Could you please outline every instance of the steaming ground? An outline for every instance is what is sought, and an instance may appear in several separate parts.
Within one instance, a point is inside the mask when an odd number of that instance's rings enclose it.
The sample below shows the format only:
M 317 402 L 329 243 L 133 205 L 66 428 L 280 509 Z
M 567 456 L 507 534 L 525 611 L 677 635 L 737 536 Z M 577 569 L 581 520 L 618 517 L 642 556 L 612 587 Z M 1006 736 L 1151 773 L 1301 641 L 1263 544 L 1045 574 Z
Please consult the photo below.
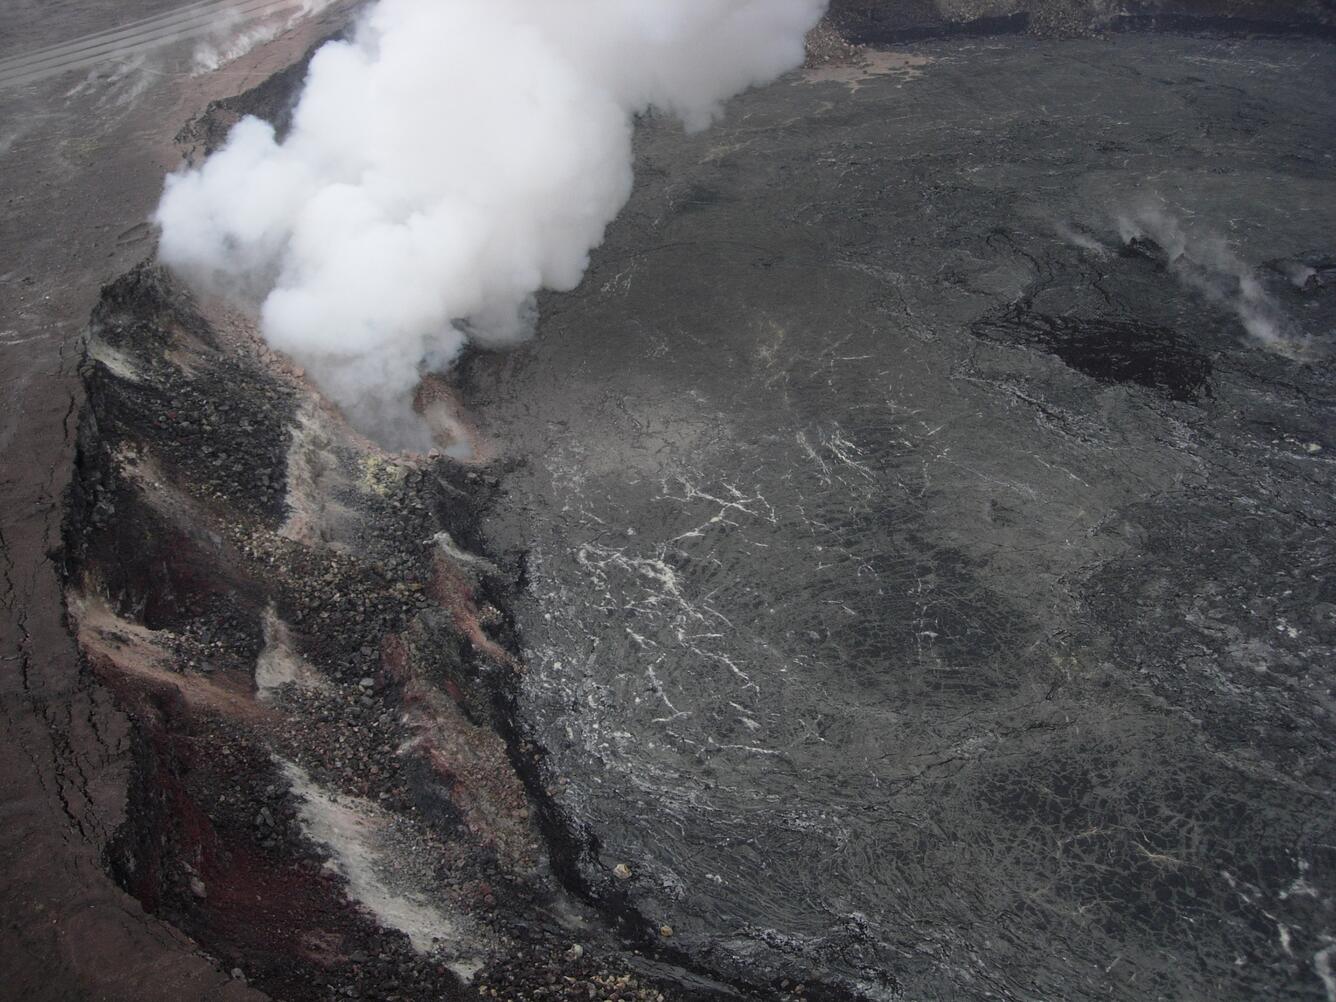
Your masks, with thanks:
M 1336 205 L 1330 200 L 1336 79 L 1327 47 L 1143 37 L 1107 43 L 920 45 L 863 73 L 819 73 L 739 98 L 723 124 L 694 137 L 657 122 L 638 141 L 636 191 L 577 291 L 541 300 L 539 338 L 514 352 L 472 355 L 456 377 L 479 422 L 515 460 L 489 528 L 498 546 L 526 555 L 527 594 L 516 609 L 529 665 L 519 699 L 571 827 L 586 849 L 580 872 L 603 899 L 632 907 L 694 959 L 765 981 L 834 979 L 878 999 L 1310 999 L 1332 996 L 1334 755 L 1333 347 Z
M 433 441 L 412 407 L 421 372 L 445 369 L 465 342 L 512 343 L 531 332 L 533 295 L 542 289 L 569 290 L 578 284 L 593 248 L 630 193 L 632 118 L 652 107 L 676 116 L 691 130 L 706 127 L 729 96 L 802 63 L 805 35 L 825 10 L 825 0 L 608 0 L 563 5 L 537 0 L 382 0 L 371 7 L 350 41 L 331 42 L 313 59 L 289 135 L 279 138 L 268 123 L 246 118 L 207 164 L 171 176 L 155 219 L 162 229 L 161 257 L 201 286 L 256 299 L 267 340 L 302 362 L 358 427 L 393 445 L 426 451 Z

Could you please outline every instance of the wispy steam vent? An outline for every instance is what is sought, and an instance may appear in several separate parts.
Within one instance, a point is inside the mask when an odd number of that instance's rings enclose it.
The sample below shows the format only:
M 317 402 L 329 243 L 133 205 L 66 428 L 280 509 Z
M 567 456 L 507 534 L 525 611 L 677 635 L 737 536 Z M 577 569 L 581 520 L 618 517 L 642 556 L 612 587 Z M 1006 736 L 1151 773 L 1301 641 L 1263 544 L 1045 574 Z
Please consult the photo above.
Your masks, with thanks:
M 1212 303 L 1234 312 L 1245 331 L 1260 344 L 1282 353 L 1302 358 L 1309 344 L 1265 290 L 1252 269 L 1233 252 L 1224 238 L 1217 234 L 1191 231 L 1179 218 L 1148 196 L 1116 221 L 1124 246 L 1133 247 L 1149 239 L 1169 272 L 1184 285 Z
M 592 250 L 631 192 L 633 116 L 653 107 L 678 116 L 689 130 L 707 127 L 728 97 L 802 63 L 805 32 L 820 18 L 826 0 L 381 0 L 364 16 L 351 41 L 329 43 L 314 57 L 290 134 L 280 143 L 268 123 L 249 118 L 236 125 L 226 145 L 200 167 L 171 175 L 157 213 L 163 260 L 202 286 L 257 300 L 261 325 L 269 343 L 298 359 L 355 424 L 397 447 L 424 448 L 431 443 L 410 402 L 423 369 L 445 368 L 467 339 L 498 344 L 525 337 L 531 329 L 534 293 L 570 289 L 579 283 Z

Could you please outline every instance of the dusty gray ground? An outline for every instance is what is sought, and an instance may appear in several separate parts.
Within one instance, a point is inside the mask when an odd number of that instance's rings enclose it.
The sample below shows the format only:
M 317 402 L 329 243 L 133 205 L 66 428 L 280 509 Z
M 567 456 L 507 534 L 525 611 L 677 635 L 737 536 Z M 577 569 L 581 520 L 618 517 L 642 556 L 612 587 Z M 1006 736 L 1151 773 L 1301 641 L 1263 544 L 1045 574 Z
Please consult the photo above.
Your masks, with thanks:
M 920 999 L 1320 999 L 1332 995 L 1333 850 L 1333 369 L 1336 75 L 1331 49 L 1315 44 L 1125 37 L 1116 44 L 1011 40 L 917 46 L 881 59 L 878 75 L 826 70 L 738 99 L 722 126 L 696 137 L 653 124 L 640 137 L 637 192 L 577 292 L 544 301 L 539 339 L 511 355 L 477 357 L 459 378 L 501 454 L 518 459 L 490 528 L 498 545 L 527 553 L 528 594 L 516 607 L 530 667 L 519 698 L 583 850 L 579 870 L 609 906 L 631 908 L 709 964 L 763 978 L 834 979 L 872 994 Z M 1272 320 L 1311 340 L 1297 358 L 1249 339 L 1239 318 L 1240 276 L 1255 268 Z M 1116 221 L 1148 198 L 1189 232 L 1184 249 L 1123 240 Z M 1222 237 L 1247 269 L 1211 243 Z

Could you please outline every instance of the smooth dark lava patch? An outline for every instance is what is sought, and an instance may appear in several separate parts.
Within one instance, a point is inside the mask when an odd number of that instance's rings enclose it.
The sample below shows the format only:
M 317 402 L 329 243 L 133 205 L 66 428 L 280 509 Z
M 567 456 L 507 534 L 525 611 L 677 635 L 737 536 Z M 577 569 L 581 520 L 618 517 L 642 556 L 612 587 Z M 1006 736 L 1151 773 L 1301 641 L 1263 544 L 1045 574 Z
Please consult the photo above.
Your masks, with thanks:
M 1119 320 L 1046 315 L 1020 303 L 980 319 L 970 328 L 976 337 L 996 343 L 1034 348 L 1055 356 L 1071 368 L 1105 384 L 1130 383 L 1153 389 L 1176 401 L 1195 403 L 1211 395 L 1210 379 L 1212 366 L 1209 358 L 1188 346 L 1173 330 L 1158 325 Z

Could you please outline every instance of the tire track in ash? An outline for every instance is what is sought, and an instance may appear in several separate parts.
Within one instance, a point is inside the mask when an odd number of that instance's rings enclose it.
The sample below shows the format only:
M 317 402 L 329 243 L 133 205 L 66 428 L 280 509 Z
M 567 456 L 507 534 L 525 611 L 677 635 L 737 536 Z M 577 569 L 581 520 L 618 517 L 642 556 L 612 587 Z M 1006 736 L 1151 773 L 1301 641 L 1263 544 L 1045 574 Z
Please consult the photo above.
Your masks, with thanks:
M 53 76 L 89 67 L 110 59 L 143 52 L 182 39 L 205 34 L 222 24 L 256 19 L 276 13 L 303 7 L 308 0 L 201 0 L 156 16 L 0 61 L 0 90 L 35 83 Z

